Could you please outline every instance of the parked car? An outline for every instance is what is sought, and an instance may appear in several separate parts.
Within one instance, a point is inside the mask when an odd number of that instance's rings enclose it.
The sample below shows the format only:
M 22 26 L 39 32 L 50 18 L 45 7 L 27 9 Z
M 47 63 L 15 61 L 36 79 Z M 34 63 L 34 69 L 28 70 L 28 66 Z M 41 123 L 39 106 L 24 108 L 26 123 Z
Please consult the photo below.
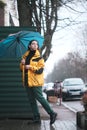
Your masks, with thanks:
M 47 87 L 47 83 L 45 83 L 42 87 L 42 91 L 45 92 L 46 92 Z
M 85 85 L 87 91 L 87 82 Z
M 65 78 L 62 84 L 62 100 L 64 101 L 69 98 L 81 97 L 85 90 L 86 89 L 85 84 L 81 78 L 67 78 L 66 80 Z
M 53 94 L 54 90 L 53 85 L 54 87 L 54 83 L 52 82 L 48 83 L 45 83 L 43 87 L 42 86 L 42 91 L 46 94 L 46 98 L 48 101 L 48 96 L 54 95 Z
M 51 82 L 43 85 L 45 86 L 41 87 L 44 89 L 42 89 L 44 93 L 45 92 L 47 95 L 47 99 L 48 101 L 48 97 L 50 96 L 54 96 L 58 97 L 56 98 L 61 97 L 61 82 L 55 81 L 57 82 L 52 83 L 54 82 Z
M 45 83 L 43 87 L 42 88 L 43 91 L 45 92 L 49 90 L 53 89 L 54 83 L 52 82 L 48 82 L 50 83 Z

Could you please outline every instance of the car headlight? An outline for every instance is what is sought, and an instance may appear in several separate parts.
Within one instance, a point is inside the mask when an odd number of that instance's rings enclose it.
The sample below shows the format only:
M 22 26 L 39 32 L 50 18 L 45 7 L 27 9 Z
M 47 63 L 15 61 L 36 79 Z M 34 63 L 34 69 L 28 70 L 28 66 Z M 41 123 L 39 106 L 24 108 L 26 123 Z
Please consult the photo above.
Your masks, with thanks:
M 85 87 L 80 91 L 85 92 L 87 89 L 86 87 Z
M 63 92 L 65 92 L 66 94 L 67 90 L 68 89 L 63 88 L 62 91 Z

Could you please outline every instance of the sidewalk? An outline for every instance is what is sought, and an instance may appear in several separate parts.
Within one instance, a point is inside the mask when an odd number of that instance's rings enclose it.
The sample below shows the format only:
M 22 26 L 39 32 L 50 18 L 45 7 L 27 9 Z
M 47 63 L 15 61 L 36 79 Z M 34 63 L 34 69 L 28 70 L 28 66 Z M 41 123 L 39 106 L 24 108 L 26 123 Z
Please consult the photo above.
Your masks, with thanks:
M 28 124 L 28 120 L 24 120 L 12 119 L 0 120 L 0 130 L 77 130 L 76 123 L 76 114 L 67 108 L 66 108 L 62 105 L 54 104 L 50 104 L 51 106 L 54 110 L 55 111 L 58 113 L 57 119 L 53 125 L 51 127 L 50 125 L 50 121 L 49 116 L 42 107 L 40 104 L 39 108 L 41 115 L 41 124 Z

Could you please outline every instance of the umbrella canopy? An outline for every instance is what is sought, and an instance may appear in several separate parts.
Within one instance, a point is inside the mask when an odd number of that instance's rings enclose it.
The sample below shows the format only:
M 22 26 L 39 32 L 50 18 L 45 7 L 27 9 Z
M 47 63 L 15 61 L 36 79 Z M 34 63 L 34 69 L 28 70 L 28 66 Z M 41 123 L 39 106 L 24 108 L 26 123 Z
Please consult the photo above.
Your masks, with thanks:
M 28 48 L 29 42 L 32 40 L 37 40 L 39 44 L 40 49 L 41 48 L 43 44 L 44 40 L 44 39 L 39 32 L 27 31 L 20 31 L 20 32 L 13 34 L 9 35 L 7 38 L 0 42 L 0 57 L 11 57 L 18 58 L 22 56 L 26 51 Z

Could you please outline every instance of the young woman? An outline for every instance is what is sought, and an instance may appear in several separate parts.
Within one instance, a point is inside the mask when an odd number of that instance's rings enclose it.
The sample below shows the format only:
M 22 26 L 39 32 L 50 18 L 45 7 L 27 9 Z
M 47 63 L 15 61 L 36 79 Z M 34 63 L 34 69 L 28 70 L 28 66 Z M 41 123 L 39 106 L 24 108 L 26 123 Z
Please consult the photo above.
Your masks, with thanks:
M 41 119 L 40 121 L 40 115 L 37 104 L 36 100 L 38 100 L 46 111 L 50 116 L 50 124 L 53 124 L 55 122 L 57 115 L 58 114 L 54 112 L 51 108 L 48 102 L 43 96 L 42 91 L 42 87 L 44 83 L 44 77 L 43 73 L 44 67 L 44 60 L 41 56 L 39 50 L 39 46 L 37 41 L 36 40 L 32 40 L 29 44 L 28 49 L 28 51 L 23 55 L 20 65 L 21 70 L 23 70 L 23 66 L 24 66 L 25 72 L 25 79 L 24 79 L 27 92 L 30 100 L 29 99 L 31 106 L 34 117 L 33 120 L 34 123 L 40 123 Z

